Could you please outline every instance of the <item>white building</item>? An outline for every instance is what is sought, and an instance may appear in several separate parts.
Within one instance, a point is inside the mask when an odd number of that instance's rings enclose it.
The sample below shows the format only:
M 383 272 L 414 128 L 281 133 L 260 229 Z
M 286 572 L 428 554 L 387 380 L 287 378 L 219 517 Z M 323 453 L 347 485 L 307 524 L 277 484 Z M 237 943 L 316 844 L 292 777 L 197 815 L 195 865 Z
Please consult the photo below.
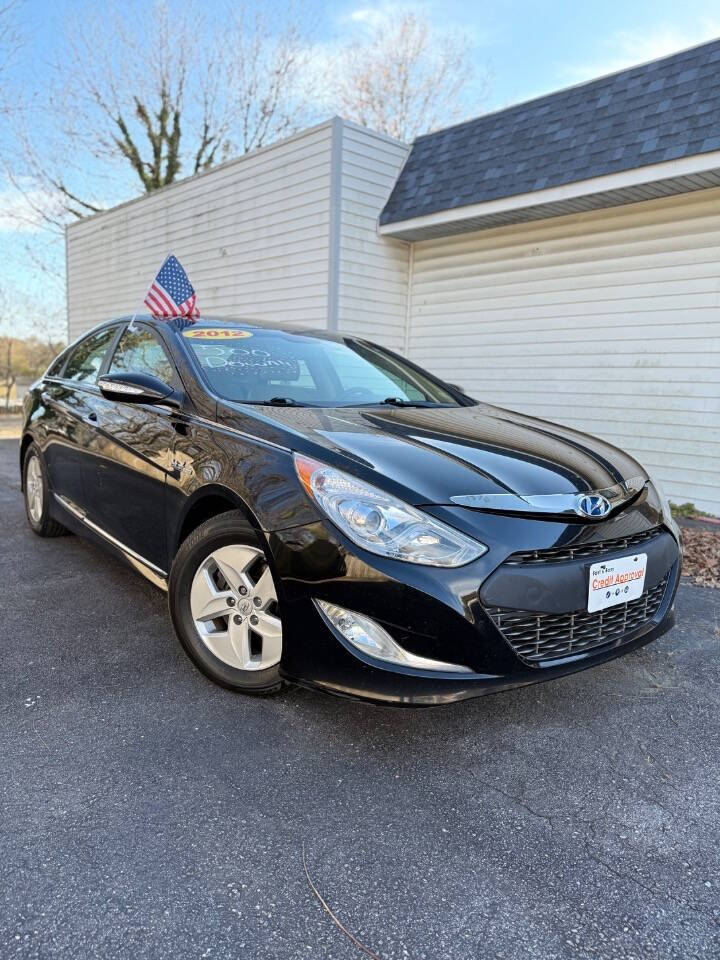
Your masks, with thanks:
M 720 514 L 720 40 L 683 53 L 551 95 L 419 139 L 411 147 L 337 118 L 286 140 L 71 226 L 67 235 L 69 336 L 74 337 L 101 320 L 137 310 L 157 268 L 171 250 L 188 270 L 203 313 L 274 320 L 359 334 L 391 346 L 477 397 L 604 436 L 633 452 L 662 483 L 670 498 Z

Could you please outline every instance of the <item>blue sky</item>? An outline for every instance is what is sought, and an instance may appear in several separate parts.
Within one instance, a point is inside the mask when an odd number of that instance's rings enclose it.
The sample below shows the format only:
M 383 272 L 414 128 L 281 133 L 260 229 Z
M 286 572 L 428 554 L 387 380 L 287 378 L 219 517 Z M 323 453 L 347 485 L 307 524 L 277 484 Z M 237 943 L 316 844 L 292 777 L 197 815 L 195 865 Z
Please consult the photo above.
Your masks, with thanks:
M 720 35 L 720 5 L 709 0 L 687 0 L 682 5 L 675 0 L 606 0 L 602 3 L 579 3 L 562 0 L 552 3 L 511 0 L 468 3 L 461 0 L 430 0 L 424 4 L 355 2 L 344 0 L 334 3 L 306 0 L 305 6 L 318 26 L 314 36 L 319 50 L 339 40 L 360 35 L 384 12 L 412 8 L 423 9 L 439 29 L 461 31 L 468 39 L 478 74 L 491 70 L 490 94 L 481 104 L 469 89 L 466 98 L 473 114 L 495 109 L 634 64 L 655 58 Z M 4 250 L 6 270 L 6 298 L 37 303 L 38 286 L 46 285 L 43 297 L 47 310 L 62 313 L 62 284 L 38 274 L 27 258 L 27 246 L 46 252 L 51 240 L 29 230 L 18 236 L 10 230 L 2 211 L 11 201 L 5 187 L 0 182 L 0 252 Z M 66 20 L 82 14 L 90 0 L 26 0 L 22 9 L 27 43 L 19 72 L 28 74 L 52 59 Z M 285 8 L 286 3 L 275 0 L 267 6 L 277 14 Z M 27 323 L 20 318 L 13 323 L 18 332 L 26 332 Z M 54 260 L 62 268 L 61 246 Z M 216 0 L 207 0 L 206 6 L 212 7 Z
M 306 0 L 306 6 L 319 26 L 317 37 L 320 42 L 358 32 L 376 11 L 413 8 L 424 9 L 439 28 L 454 27 L 468 34 L 479 69 L 489 62 L 494 72 L 489 106 L 501 106 L 671 52 L 720 35 L 720 6 L 712 0 L 686 0 L 681 4 L 674 0 L 606 0 L 600 3 L 562 1 L 546 3 L 523 0 L 490 0 L 481 4 L 456 0 L 429 0 L 425 3 L 372 3 L 361 0 L 330 3 Z M 31 50 L 42 59 L 51 59 L 68 13 L 81 14 L 89 0 L 26 0 L 24 7 Z M 286 0 L 275 0 L 266 4 L 277 12 L 286 6 Z M 207 0 L 206 7 L 212 7 L 215 0 Z

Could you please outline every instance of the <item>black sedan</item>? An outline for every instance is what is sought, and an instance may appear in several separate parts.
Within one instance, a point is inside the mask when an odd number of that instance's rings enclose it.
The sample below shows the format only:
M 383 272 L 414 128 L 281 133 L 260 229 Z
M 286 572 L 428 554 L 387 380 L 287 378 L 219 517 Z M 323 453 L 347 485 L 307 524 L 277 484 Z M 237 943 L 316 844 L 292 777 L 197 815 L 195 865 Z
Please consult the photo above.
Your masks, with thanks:
M 72 531 L 96 539 L 165 591 L 178 638 L 191 659 L 214 681 L 233 690 L 268 694 L 290 680 L 343 695 L 390 703 L 436 704 L 543 680 L 601 663 L 649 642 L 670 628 L 681 563 L 680 536 L 661 494 L 640 465 L 620 449 L 576 431 L 478 402 L 401 357 L 368 341 L 323 332 L 217 319 L 159 321 L 145 317 L 103 323 L 64 351 L 26 397 L 20 459 L 29 525 L 41 537 Z

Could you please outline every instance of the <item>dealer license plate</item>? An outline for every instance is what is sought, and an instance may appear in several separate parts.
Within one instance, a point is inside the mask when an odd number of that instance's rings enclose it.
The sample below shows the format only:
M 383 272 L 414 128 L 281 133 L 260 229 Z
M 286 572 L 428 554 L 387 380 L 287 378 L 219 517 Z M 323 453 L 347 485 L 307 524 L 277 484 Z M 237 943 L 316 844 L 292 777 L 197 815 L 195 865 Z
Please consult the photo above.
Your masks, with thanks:
M 590 566 L 588 602 L 588 612 L 594 612 L 637 599 L 643 594 L 648 555 L 641 553 L 608 561 L 598 562 Z

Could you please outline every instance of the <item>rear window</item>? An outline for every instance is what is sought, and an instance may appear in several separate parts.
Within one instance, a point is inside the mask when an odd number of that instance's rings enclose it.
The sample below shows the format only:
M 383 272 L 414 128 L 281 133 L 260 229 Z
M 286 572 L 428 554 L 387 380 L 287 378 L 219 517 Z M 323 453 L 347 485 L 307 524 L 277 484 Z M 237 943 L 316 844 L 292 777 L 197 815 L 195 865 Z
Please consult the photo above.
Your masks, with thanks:
M 428 377 L 378 347 L 348 338 L 342 341 L 329 340 L 310 334 L 252 328 L 188 328 L 182 334 L 184 341 L 197 360 L 213 392 L 236 402 L 267 403 L 280 399 L 297 404 L 325 406 L 363 406 L 386 402 L 388 398 L 420 404 L 456 405 L 455 398 Z

